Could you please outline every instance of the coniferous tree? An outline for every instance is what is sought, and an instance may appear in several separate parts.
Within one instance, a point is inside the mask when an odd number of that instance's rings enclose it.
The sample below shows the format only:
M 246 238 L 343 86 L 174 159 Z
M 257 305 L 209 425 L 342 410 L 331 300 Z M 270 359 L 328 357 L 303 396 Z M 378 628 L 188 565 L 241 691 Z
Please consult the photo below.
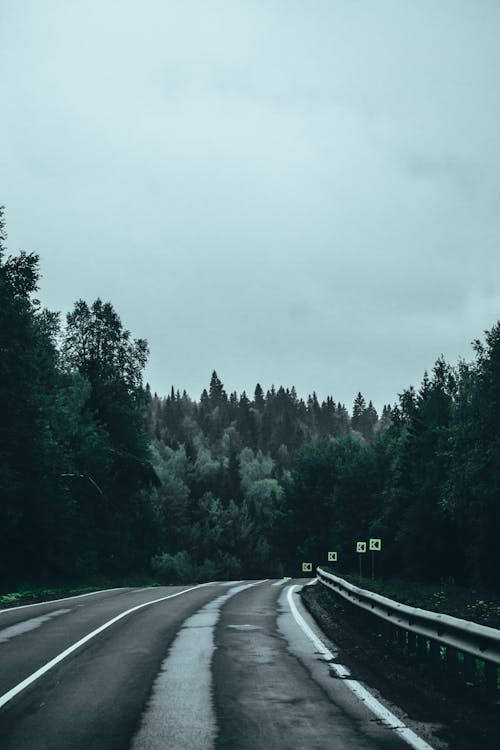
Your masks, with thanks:
M 261 385 L 257 382 L 254 393 L 254 406 L 257 411 L 262 412 L 264 409 L 265 403 L 264 394 Z
M 363 422 L 363 417 L 366 407 L 366 403 L 364 398 L 359 391 L 354 402 L 352 415 L 351 422 L 351 426 L 353 430 L 358 432 L 362 434 Z
M 370 399 L 368 406 L 365 411 L 363 417 L 363 433 L 368 442 L 373 442 L 376 433 L 376 429 L 378 421 L 378 415 L 376 410 L 371 400 Z

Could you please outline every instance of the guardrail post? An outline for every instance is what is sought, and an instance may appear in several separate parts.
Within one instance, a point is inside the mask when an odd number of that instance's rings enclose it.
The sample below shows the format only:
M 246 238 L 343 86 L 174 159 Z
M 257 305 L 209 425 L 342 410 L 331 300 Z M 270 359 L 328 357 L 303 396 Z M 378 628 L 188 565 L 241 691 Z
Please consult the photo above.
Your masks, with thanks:
M 384 620 L 377 618 L 378 622 L 378 629 L 384 640 L 388 640 L 390 637 L 390 624 Z
M 489 661 L 485 661 L 485 674 L 486 688 L 488 693 L 495 695 L 498 693 L 498 670 L 497 665 Z
M 395 628 L 394 624 L 390 621 L 384 621 L 385 623 L 386 631 L 385 636 L 386 634 L 386 640 L 390 643 L 392 643 L 395 639 Z
M 396 641 L 400 646 L 406 645 L 406 633 L 404 629 L 398 626 L 396 626 L 395 631 Z
M 446 667 L 447 671 L 450 676 L 458 676 L 458 651 L 454 647 L 447 645 L 446 648 Z
M 476 665 L 475 658 L 471 655 L 467 653 L 464 653 L 464 661 L 463 672 L 464 680 L 468 685 L 473 684 L 476 680 Z
M 427 643 L 428 639 L 422 635 L 418 635 L 417 640 L 417 652 L 419 657 L 423 659 L 427 657 Z
M 434 640 L 430 640 L 430 652 L 431 660 L 433 664 L 436 668 L 440 668 L 441 662 L 441 650 L 439 642 Z
M 407 636 L 407 640 L 408 652 L 412 654 L 416 653 L 417 649 L 417 636 L 414 632 L 410 631 L 408 631 Z

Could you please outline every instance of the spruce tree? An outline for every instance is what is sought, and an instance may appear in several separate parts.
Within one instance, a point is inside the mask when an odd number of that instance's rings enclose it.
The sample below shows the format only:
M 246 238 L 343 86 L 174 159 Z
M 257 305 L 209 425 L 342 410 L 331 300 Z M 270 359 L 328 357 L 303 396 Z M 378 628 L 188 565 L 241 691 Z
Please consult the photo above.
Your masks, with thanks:
M 364 397 L 359 391 L 354 401 L 351 422 L 351 426 L 353 430 L 361 433 L 362 435 L 363 429 L 363 418 L 366 407 L 366 403 Z

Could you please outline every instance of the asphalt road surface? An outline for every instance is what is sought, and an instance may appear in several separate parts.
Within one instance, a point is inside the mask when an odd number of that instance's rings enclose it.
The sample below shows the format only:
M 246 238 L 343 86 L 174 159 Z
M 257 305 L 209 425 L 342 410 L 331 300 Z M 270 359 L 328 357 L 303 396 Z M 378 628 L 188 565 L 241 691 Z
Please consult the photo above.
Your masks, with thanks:
M 194 586 L 112 590 L 46 603 L 0 611 L 0 749 L 5 750 L 260 750 L 407 750 L 409 746 L 422 750 L 430 747 L 377 704 L 336 662 L 334 646 L 326 641 L 302 606 L 298 594 L 304 580 L 287 581 L 242 581 Z

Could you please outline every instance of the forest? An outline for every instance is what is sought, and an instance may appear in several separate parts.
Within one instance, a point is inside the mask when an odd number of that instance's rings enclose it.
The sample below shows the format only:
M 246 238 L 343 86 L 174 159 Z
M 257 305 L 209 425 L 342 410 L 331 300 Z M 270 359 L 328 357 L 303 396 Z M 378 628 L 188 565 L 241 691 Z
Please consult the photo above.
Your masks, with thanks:
M 110 302 L 78 300 L 66 317 L 42 308 L 36 297 L 40 279 L 39 257 L 34 253 L 7 254 L 3 208 L 0 218 L 0 589 L 5 590 L 23 584 L 124 580 L 128 575 L 170 583 L 300 574 L 302 560 L 325 564 L 328 550 L 338 551 L 337 571 L 346 573 L 357 569 L 356 541 L 378 537 L 384 545 L 377 561 L 379 575 L 425 581 L 480 582 L 498 591 L 500 558 L 500 321 L 473 343 L 473 359 L 452 365 L 440 357 L 418 386 L 405 389 L 379 413 L 359 392 L 350 411 L 331 396 L 320 403 L 314 392 L 304 401 L 292 387 L 255 387 L 252 394 L 228 392 L 215 370 L 198 400 L 174 388 L 165 397 L 152 392 L 142 378 L 149 351 L 146 339 L 133 339 Z

